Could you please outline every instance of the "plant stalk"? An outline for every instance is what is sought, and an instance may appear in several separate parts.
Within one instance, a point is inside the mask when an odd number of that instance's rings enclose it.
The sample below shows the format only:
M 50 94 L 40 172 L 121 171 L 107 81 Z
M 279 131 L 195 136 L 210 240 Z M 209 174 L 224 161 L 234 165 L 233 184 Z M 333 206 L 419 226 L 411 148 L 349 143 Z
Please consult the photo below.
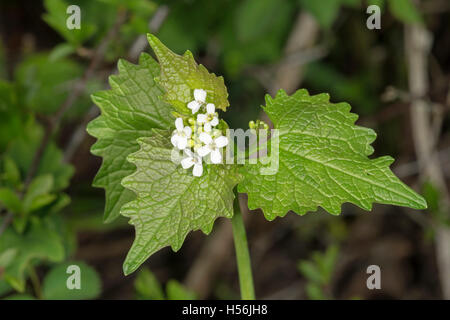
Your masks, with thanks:
M 232 219 L 232 227 L 237 263 L 240 287 L 241 295 L 242 300 L 254 300 L 255 298 L 253 280 L 250 257 L 248 247 L 247 239 L 244 222 L 240 208 L 239 201 L 237 193 L 235 193 L 234 210 L 234 215 Z

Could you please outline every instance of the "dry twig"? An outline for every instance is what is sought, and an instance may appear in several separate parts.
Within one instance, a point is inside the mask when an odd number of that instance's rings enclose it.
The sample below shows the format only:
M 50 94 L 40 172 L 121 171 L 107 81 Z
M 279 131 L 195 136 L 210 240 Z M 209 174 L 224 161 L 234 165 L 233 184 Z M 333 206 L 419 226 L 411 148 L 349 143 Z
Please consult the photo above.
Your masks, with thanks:
M 409 25 L 405 27 L 405 52 L 407 53 L 408 71 L 410 93 L 413 98 L 411 102 L 411 119 L 412 123 L 414 144 L 421 172 L 422 180 L 426 179 L 430 181 L 440 190 L 442 197 L 442 206 L 449 209 L 449 197 L 447 188 L 436 148 L 435 135 L 430 119 L 431 115 L 430 107 L 425 98 L 428 93 L 428 59 L 431 46 L 432 38 L 426 29 L 420 25 Z M 444 298 L 450 299 L 450 277 L 448 273 L 450 269 L 450 229 L 442 225 L 436 225 L 436 235 L 435 240 L 439 271 Z

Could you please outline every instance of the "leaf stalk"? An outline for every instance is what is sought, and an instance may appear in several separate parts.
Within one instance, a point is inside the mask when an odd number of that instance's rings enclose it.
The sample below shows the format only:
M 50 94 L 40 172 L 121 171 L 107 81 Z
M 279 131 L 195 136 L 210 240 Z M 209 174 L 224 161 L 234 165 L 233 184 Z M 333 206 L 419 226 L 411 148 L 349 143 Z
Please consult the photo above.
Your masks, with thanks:
M 255 300 L 255 297 L 250 257 L 248 247 L 246 232 L 244 223 L 239 203 L 239 200 L 237 192 L 235 192 L 234 209 L 234 215 L 232 219 L 232 224 L 233 236 L 235 248 L 237 263 L 241 295 L 242 300 Z

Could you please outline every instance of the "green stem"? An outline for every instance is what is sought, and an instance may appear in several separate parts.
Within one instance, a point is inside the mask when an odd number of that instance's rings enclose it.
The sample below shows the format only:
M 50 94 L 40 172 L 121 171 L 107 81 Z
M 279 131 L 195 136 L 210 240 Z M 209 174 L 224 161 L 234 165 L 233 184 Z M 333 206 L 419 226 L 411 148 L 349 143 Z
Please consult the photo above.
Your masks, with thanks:
M 234 205 L 234 215 L 232 219 L 232 224 L 234 243 L 235 247 L 238 270 L 241 294 L 242 300 L 254 300 L 255 298 L 254 288 L 250 257 L 248 247 L 246 233 L 243 219 L 239 204 L 239 201 L 236 193 Z

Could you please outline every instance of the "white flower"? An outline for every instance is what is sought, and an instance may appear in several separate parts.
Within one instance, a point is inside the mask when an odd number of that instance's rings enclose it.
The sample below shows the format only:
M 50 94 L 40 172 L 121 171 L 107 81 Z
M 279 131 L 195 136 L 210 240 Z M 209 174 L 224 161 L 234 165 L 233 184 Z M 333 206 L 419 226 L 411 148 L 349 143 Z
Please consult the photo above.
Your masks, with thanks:
M 188 149 L 183 150 L 187 156 L 187 157 L 181 160 L 181 164 L 184 169 L 188 169 L 193 166 L 194 166 L 193 171 L 193 176 L 197 176 L 198 177 L 202 175 L 203 171 L 202 160 L 200 156 L 199 155 L 194 153 Z
M 223 136 L 221 131 L 216 128 L 219 124 L 218 114 L 215 109 L 215 105 L 211 103 L 206 104 L 207 91 L 203 89 L 195 89 L 193 93 L 195 99 L 188 103 L 187 107 L 191 110 L 193 115 L 187 119 L 189 126 L 184 126 L 183 118 L 177 118 L 175 122 L 176 130 L 174 130 L 171 140 L 172 144 L 177 148 L 184 151 L 183 159 L 181 160 L 181 164 L 184 169 L 188 169 L 193 167 L 193 176 L 200 177 L 203 172 L 203 161 L 202 157 L 209 155 L 212 164 L 217 164 L 222 163 L 222 156 L 221 149 L 225 147 L 228 143 L 227 137 Z M 201 108 L 203 113 L 197 114 Z
M 193 114 L 195 114 L 204 103 L 205 103 L 207 94 L 205 90 L 201 89 L 195 89 L 194 92 L 194 100 L 188 103 L 187 106 L 190 110 L 191 109 Z
M 172 144 L 179 149 L 182 150 L 186 148 L 188 144 L 188 140 L 190 139 L 192 133 L 192 129 L 188 126 L 184 127 L 182 118 L 177 118 L 175 121 L 176 130 L 174 130 L 171 140 Z
M 215 105 L 211 103 L 208 103 L 206 107 L 207 113 L 205 114 L 198 114 L 197 117 L 197 122 L 200 124 L 204 124 L 204 129 L 206 132 L 210 132 L 212 128 L 213 127 L 217 126 L 219 124 L 219 120 L 216 112 L 215 111 Z
M 224 136 L 220 136 L 214 139 L 206 132 L 202 132 L 199 137 L 200 141 L 204 143 L 205 145 L 199 148 L 197 152 L 200 157 L 203 157 L 210 154 L 211 161 L 214 165 L 222 162 L 222 155 L 220 149 L 224 147 L 228 144 L 228 139 Z

